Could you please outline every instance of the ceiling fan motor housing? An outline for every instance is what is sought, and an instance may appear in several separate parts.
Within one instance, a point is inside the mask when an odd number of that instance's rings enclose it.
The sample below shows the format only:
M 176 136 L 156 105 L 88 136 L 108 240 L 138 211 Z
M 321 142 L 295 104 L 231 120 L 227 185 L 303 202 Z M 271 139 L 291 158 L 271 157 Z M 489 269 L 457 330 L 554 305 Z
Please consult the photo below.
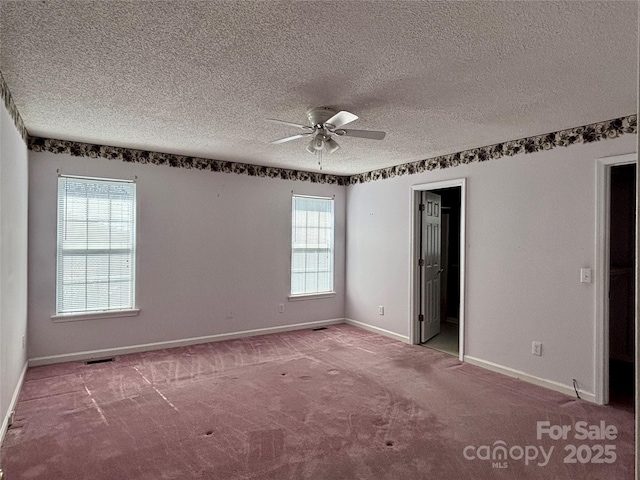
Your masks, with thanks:
M 328 107 L 316 107 L 307 111 L 307 115 L 310 123 L 314 126 L 322 126 L 329 119 L 337 113 L 335 110 Z

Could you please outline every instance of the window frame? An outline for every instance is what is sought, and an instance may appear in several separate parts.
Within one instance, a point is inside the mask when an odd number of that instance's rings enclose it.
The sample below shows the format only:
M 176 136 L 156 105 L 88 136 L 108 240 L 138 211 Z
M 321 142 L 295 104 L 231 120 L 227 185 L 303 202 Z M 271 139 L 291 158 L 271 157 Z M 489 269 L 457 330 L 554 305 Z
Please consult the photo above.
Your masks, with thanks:
M 289 245 L 290 249 L 289 262 L 289 291 L 288 300 L 293 301 L 317 299 L 335 297 L 336 293 L 335 288 L 335 279 L 336 274 L 335 269 L 335 195 L 330 196 L 306 195 L 292 193 L 291 200 L 289 235 L 290 241 Z M 293 281 L 294 230 L 295 224 L 294 217 L 295 209 L 295 198 L 301 198 L 323 200 L 331 201 L 331 234 L 330 238 L 331 286 L 330 290 L 304 293 L 292 293 Z
M 51 317 L 54 322 L 68 322 L 84 320 L 91 320 L 105 318 L 138 316 L 140 309 L 136 307 L 137 295 L 137 243 L 138 213 L 137 190 L 136 179 L 120 179 L 58 174 L 56 194 L 56 266 L 55 289 L 55 312 Z M 71 312 L 60 312 L 59 302 L 61 285 L 59 284 L 61 251 L 62 247 L 60 226 L 61 222 L 60 190 L 64 184 L 61 179 L 67 179 L 80 181 L 90 184 L 131 184 L 133 189 L 132 202 L 132 218 L 131 265 L 131 304 L 124 308 L 114 308 L 102 310 L 90 310 Z

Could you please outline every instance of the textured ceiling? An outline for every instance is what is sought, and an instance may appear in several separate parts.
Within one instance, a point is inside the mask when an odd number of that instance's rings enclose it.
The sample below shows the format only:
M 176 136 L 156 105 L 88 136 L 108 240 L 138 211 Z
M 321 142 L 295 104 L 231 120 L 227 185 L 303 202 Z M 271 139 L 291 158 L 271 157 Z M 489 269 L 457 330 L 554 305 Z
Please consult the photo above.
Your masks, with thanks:
M 505 141 L 629 115 L 636 112 L 637 83 L 638 7 L 637 1 L 508 1 L 504 2 L 350 1 L 101 1 L 0 0 L 0 68 L 30 135 L 314 171 L 318 168 L 314 157 L 305 152 L 305 139 L 272 146 L 269 141 L 300 132 L 287 126 L 265 122 L 266 117 L 306 124 L 306 110 L 320 105 L 349 110 L 361 117 L 348 128 L 382 130 L 388 133 L 383 141 L 348 138 L 337 139 L 343 148 L 324 159 L 324 173 L 353 174 Z

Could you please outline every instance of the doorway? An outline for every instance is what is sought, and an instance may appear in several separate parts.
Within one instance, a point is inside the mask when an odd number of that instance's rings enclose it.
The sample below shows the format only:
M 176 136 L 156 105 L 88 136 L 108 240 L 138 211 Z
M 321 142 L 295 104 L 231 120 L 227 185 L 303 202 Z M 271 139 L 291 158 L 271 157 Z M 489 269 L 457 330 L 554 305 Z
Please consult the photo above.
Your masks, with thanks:
M 636 164 L 615 165 L 610 170 L 609 282 L 609 404 L 625 408 L 633 408 L 634 402 L 635 364 L 635 299 L 635 251 L 636 185 Z
M 634 411 L 635 401 L 635 334 L 636 328 L 635 301 L 636 223 L 636 156 L 631 154 L 598 160 L 598 221 L 597 249 L 598 261 L 597 294 L 598 304 L 596 331 L 597 335 L 596 366 L 596 402 Z
M 464 215 L 465 179 L 413 186 L 414 208 L 412 263 L 412 276 L 413 280 L 411 340 L 413 344 L 420 344 L 456 356 L 463 360 L 464 332 L 464 244 L 465 219 Z

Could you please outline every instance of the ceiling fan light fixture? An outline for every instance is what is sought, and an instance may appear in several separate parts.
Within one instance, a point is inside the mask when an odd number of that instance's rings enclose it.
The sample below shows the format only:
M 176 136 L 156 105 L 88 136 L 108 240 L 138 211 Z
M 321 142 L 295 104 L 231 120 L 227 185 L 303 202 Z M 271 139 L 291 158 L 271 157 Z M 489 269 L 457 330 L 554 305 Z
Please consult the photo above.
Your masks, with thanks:
M 323 151 L 325 147 L 325 137 L 323 133 L 315 134 L 309 143 L 306 148 L 307 151 L 312 154 Z
M 340 146 L 336 141 L 331 138 L 329 138 L 325 143 L 325 149 L 326 153 L 330 154 L 335 152 L 336 151 L 340 148 Z
M 313 138 L 309 143 L 306 148 L 306 151 L 312 154 L 315 154 L 317 150 L 314 147 L 315 141 Z

